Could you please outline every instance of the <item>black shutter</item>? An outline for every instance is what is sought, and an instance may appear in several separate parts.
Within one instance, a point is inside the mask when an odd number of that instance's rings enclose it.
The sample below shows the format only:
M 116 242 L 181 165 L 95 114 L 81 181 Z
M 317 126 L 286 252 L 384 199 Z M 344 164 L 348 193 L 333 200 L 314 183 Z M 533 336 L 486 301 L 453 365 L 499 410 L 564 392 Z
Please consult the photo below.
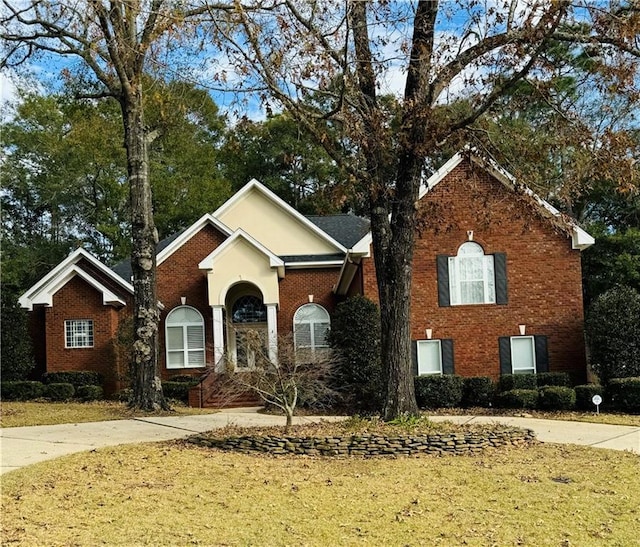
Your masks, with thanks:
M 540 335 L 536 335 L 534 338 L 535 347 L 536 367 L 536 372 L 538 373 L 549 372 L 548 350 L 547 347 L 547 336 Z
M 441 339 L 442 365 L 442 370 L 443 374 L 455 374 L 454 367 L 453 342 L 453 339 Z
M 496 304 L 501 305 L 506 305 L 508 302 L 508 294 L 506 257 L 506 253 L 494 253 L 494 260 L 495 287 L 496 291 Z
M 438 302 L 440 307 L 450 307 L 449 278 L 449 257 L 446 255 L 437 255 L 437 271 L 438 293 Z
M 417 341 L 412 339 L 411 344 L 411 355 L 412 365 L 413 375 L 416 376 L 418 375 L 418 370 L 417 347 Z
M 501 375 L 512 374 L 511 346 L 510 341 L 510 337 L 500 337 L 499 340 L 500 369 Z

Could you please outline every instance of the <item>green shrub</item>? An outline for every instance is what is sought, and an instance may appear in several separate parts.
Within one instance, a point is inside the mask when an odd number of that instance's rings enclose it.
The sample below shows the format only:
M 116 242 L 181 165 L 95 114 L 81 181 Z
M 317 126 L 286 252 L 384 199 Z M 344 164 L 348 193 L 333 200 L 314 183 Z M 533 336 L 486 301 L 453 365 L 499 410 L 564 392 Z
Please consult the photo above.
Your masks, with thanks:
M 190 388 L 197 384 L 197 381 L 189 383 L 181 381 L 167 381 L 162 383 L 162 387 L 165 398 L 177 400 L 187 403 L 188 401 L 188 393 Z
M 591 366 L 604 385 L 614 378 L 640 377 L 640 293 L 632 288 L 628 287 L 616 287 L 599 296 L 590 307 L 586 320 L 585 325 L 591 356 Z
M 76 388 L 87 385 L 102 385 L 104 381 L 103 375 L 97 372 L 91 371 L 63 371 L 59 372 L 48 372 L 43 375 L 43 382 L 47 384 L 56 383 L 70 383 Z
M 463 390 L 463 381 L 462 377 L 454 375 L 430 375 L 415 377 L 415 386 L 416 398 L 419 408 L 427 408 L 431 409 L 440 408 L 450 408 L 459 406 L 462 400 Z
M 495 393 L 495 385 L 493 381 L 490 377 L 468 377 L 463 379 L 463 391 L 462 406 L 467 407 L 490 407 Z
M 606 399 L 610 402 L 611 406 L 621 411 L 633 413 L 640 412 L 640 377 L 631 377 L 629 378 L 618 378 L 610 380 L 605 389 Z
M 129 403 L 132 397 L 133 390 L 130 388 L 125 388 L 113 394 L 111 397 L 113 400 L 124 403 Z
M 539 395 L 538 404 L 539 408 L 547 410 L 570 410 L 575 407 L 576 399 L 576 395 L 574 389 L 565 386 L 553 385 L 548 385 L 539 389 Z
M 498 383 L 498 391 L 503 392 L 515 390 L 536 390 L 538 386 L 536 376 L 535 374 L 507 374 L 501 376 Z
M 41 382 L 31 381 L 9 381 L 0 383 L 0 394 L 3 400 L 13 400 L 24 401 L 36 399 L 43 396 L 44 390 L 44 386 Z
M 571 382 L 569 374 L 565 372 L 547 372 L 536 374 L 537 387 L 554 386 L 569 387 L 571 386 Z
M 0 354 L 0 376 L 3 381 L 13 381 L 26 380 L 35 366 L 31 338 L 29 334 L 27 314 L 19 305 L 17 294 L 4 283 L 0 292 L 1 304 Z
M 498 407 L 505 408 L 510 408 L 533 409 L 537 408 L 538 402 L 539 394 L 537 389 L 515 389 L 496 394 L 495 400 Z
M 74 396 L 75 390 L 74 386 L 69 383 L 52 383 L 44 386 L 44 396 L 49 399 L 53 401 L 65 401 L 72 398 Z
M 83 401 L 90 401 L 99 400 L 104 398 L 104 392 L 102 386 L 96 385 L 82 385 L 77 388 L 76 393 L 77 398 Z
M 594 410 L 595 406 L 592 401 L 594 395 L 604 396 L 604 389 L 601 385 L 595 384 L 587 384 L 585 385 L 579 385 L 574 388 L 576 396 L 576 408 L 583 410 Z
M 329 343 L 337 358 L 334 376 L 331 383 L 332 388 L 342 394 L 345 402 L 356 410 L 368 412 L 381 410 L 384 396 L 382 367 L 380 359 L 380 313 L 377 305 L 363 296 L 354 296 L 337 305 L 332 317 Z

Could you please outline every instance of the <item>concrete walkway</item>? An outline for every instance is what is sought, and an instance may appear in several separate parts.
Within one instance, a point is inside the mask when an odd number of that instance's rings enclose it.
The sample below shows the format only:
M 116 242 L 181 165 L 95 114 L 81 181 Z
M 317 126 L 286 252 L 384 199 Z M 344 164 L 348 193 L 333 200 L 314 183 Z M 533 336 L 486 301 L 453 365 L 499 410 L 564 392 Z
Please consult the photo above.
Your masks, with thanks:
M 241 426 L 284 426 L 284 417 L 257 413 L 254 409 L 234 409 L 213 414 L 170 417 L 155 417 L 87 423 L 8 428 L 0 429 L 0 474 L 39 462 L 78 452 L 122 444 L 171 440 L 233 424 Z M 620 426 L 514 417 L 434 416 L 433 421 L 452 421 L 456 423 L 502 423 L 533 430 L 541 442 L 585 445 L 600 448 L 631 451 L 640 454 L 640 427 Z M 297 417 L 294 423 L 303 423 L 340 420 L 340 417 Z

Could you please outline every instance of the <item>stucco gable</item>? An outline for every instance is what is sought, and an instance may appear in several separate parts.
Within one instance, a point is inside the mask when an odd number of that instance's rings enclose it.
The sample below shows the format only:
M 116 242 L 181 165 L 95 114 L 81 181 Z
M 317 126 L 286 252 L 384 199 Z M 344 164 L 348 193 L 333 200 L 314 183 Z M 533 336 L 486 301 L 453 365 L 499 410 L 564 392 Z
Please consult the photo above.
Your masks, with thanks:
M 72 278 L 78 276 L 101 293 L 104 305 L 126 305 L 125 296 L 133 293 L 133 287 L 87 251 L 79 247 L 39 281 L 24 293 L 19 299 L 20 306 L 32 311 L 34 305 L 40 305 L 53 306 L 53 295 Z M 112 282 L 118 290 L 109 287 L 89 271 L 82 268 L 82 261 L 86 261 L 103 276 Z
M 240 228 L 275 254 L 280 256 L 303 255 L 315 254 L 320 255 L 340 252 L 345 253 L 347 248 L 281 199 L 254 178 L 212 214 L 213 216 L 234 230 Z

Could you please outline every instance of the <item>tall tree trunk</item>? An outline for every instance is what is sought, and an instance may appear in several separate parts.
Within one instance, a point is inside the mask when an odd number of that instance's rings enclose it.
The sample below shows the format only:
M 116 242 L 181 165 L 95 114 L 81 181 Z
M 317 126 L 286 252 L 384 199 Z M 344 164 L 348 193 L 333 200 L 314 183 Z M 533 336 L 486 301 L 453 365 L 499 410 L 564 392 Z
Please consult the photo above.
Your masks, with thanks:
M 125 143 L 127 154 L 127 165 L 130 184 L 130 197 L 132 217 L 132 249 L 131 258 L 134 292 L 134 312 L 133 323 L 134 333 L 132 377 L 133 394 L 130 403 L 131 407 L 152 411 L 169 408 L 164 398 L 160 379 L 157 372 L 157 356 L 159 315 L 157 299 L 156 278 L 156 246 L 158 239 L 153 218 L 151 188 L 148 173 L 148 153 L 144 120 L 141 85 L 135 85 L 123 93 L 121 104 L 125 126 Z

